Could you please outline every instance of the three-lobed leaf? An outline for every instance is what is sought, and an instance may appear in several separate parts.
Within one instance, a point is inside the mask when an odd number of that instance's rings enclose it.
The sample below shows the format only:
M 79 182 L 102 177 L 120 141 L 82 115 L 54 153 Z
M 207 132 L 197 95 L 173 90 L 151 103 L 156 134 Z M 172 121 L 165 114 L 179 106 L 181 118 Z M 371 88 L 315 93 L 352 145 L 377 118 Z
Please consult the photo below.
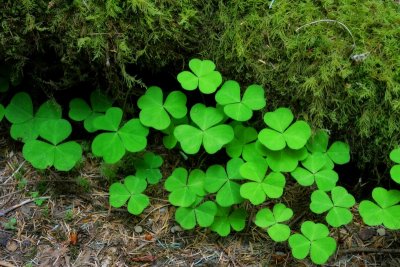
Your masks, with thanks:
M 159 182 L 162 177 L 162 175 L 160 169 L 159 169 L 163 163 L 163 161 L 162 157 L 151 152 L 146 152 L 143 156 L 143 158 L 136 159 L 133 163 L 136 171 L 135 176 L 139 177 L 140 178 L 147 179 L 148 183 L 151 184 L 155 184 Z
M 147 188 L 147 184 L 145 180 L 138 177 L 132 176 L 128 176 L 124 179 L 124 183 L 117 182 L 112 184 L 109 189 L 109 201 L 111 206 L 117 208 L 121 207 L 127 203 L 127 207 L 128 211 L 132 214 L 137 215 L 141 214 L 146 207 L 150 204 L 149 198 L 142 192 Z
M 243 230 L 246 225 L 246 221 L 247 213 L 243 208 L 233 209 L 226 207 L 218 207 L 218 211 L 210 228 L 213 231 L 217 232 L 219 235 L 224 237 L 229 235 L 232 229 L 238 232 Z
M 169 94 L 164 102 L 163 96 L 163 92 L 161 88 L 156 86 L 152 86 L 147 89 L 145 94 L 139 98 L 137 103 L 139 108 L 141 109 L 139 116 L 140 120 L 144 125 L 148 127 L 152 127 L 158 130 L 163 130 L 168 128 L 171 123 L 171 116 L 176 119 L 182 118 L 186 115 L 187 111 L 186 104 L 186 95 L 179 91 L 174 91 Z
M 363 220 L 367 225 L 374 226 L 380 225 L 382 224 L 389 229 L 395 230 L 400 229 L 400 205 L 397 204 L 400 202 L 400 191 L 396 190 L 387 190 L 380 187 L 376 187 L 372 192 L 372 196 L 376 203 L 368 200 L 364 200 L 360 202 L 359 208 L 359 212 Z
M 315 223 L 310 221 L 304 221 L 301 227 L 301 234 L 295 234 L 291 236 L 288 241 L 294 257 L 298 259 L 303 259 L 309 255 L 314 264 L 322 264 L 326 263 L 329 258 L 335 251 L 337 246 L 334 238 L 328 236 L 329 232 L 328 228 L 324 225 L 319 223 Z
M 195 205 L 188 207 L 180 207 L 176 210 L 175 217 L 176 221 L 181 225 L 183 229 L 187 229 L 187 230 L 195 228 L 196 223 L 202 227 L 207 227 L 211 226 L 213 222 L 218 209 L 216 204 L 211 201 L 206 201 L 199 205 L 197 205 L 197 200 Z
M 199 88 L 200 91 L 205 94 L 209 94 L 214 93 L 222 82 L 222 75 L 217 71 L 215 71 L 215 65 L 212 61 L 208 60 L 192 59 L 189 63 L 189 67 L 192 72 L 184 71 L 178 74 L 177 79 L 180 83 L 183 89 L 191 91 Z
M 355 204 L 355 200 L 353 196 L 347 192 L 345 188 L 338 186 L 331 189 L 331 198 L 325 191 L 319 190 L 314 191 L 311 196 L 311 200 L 310 209 L 315 213 L 320 214 L 328 211 L 326 218 L 327 223 L 334 227 L 338 227 L 349 223 L 353 218 L 352 214 L 349 209 Z
M 290 219 L 293 215 L 293 211 L 289 208 L 287 208 L 283 203 L 279 203 L 274 205 L 273 210 L 266 208 L 259 210 L 256 215 L 255 224 L 262 228 L 266 228 L 267 232 L 271 239 L 277 242 L 281 242 L 287 240 L 290 235 L 290 228 L 286 225 L 281 223 Z

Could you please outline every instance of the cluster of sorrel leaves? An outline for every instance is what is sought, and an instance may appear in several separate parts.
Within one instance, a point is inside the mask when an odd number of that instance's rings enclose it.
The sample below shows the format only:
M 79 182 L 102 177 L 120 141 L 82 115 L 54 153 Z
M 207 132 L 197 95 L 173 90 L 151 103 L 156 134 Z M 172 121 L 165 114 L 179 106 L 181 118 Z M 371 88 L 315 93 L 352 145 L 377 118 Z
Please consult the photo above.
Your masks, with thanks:
M 190 71 L 184 71 L 176 76 L 184 91 L 174 91 L 167 94 L 157 86 L 149 87 L 136 103 L 139 109 L 138 118 L 125 118 L 123 110 L 114 106 L 111 100 L 99 91 L 92 92 L 89 101 L 79 98 L 70 100 L 68 115 L 75 125 L 82 121 L 84 129 L 93 134 L 91 145 L 92 154 L 103 159 L 105 163 L 112 164 L 119 162 L 127 152 L 139 155 L 132 163 L 136 173 L 110 185 L 110 205 L 117 208 L 125 205 L 131 214 L 140 215 L 150 204 L 150 199 L 145 193 L 147 186 L 164 181 L 164 188 L 169 192 L 168 200 L 176 209 L 175 218 L 182 228 L 208 227 L 223 237 L 234 231 L 241 231 L 247 226 L 249 202 L 258 210 L 254 219 L 255 224 L 265 230 L 271 239 L 277 242 L 287 241 L 295 258 L 304 260 L 308 255 L 315 264 L 324 264 L 336 250 L 336 240 L 330 236 L 328 225 L 335 228 L 344 226 L 352 221 L 355 199 L 346 189 L 338 185 L 339 177 L 333 167 L 350 162 L 350 152 L 347 143 L 337 141 L 330 144 L 327 130 L 316 130 L 314 134 L 306 121 L 296 119 L 289 108 L 283 107 L 266 112 L 266 99 L 263 87 L 253 84 L 242 90 L 238 82 L 230 80 L 224 82 L 214 63 L 209 60 L 192 59 L 189 63 Z M 23 142 L 23 155 L 37 170 L 52 167 L 59 171 L 70 171 L 83 158 L 80 142 L 69 140 L 72 130 L 71 122 L 62 117 L 62 109 L 54 100 L 50 100 L 35 109 L 29 94 L 21 92 L 15 94 L 7 106 L 0 105 L 0 121 L 4 116 L 11 124 L 10 131 L 12 138 Z M 177 168 L 164 180 L 160 170 L 164 160 L 160 156 L 146 150 L 148 133 L 152 129 L 164 133 L 163 143 L 166 148 L 179 150 L 188 155 L 195 155 L 204 150 L 211 155 L 221 150 L 226 151 L 227 164 L 214 164 L 205 169 L 187 169 L 182 166 Z M 383 225 L 390 229 L 400 229 L 400 191 L 377 187 L 373 190 L 372 197 L 375 202 L 364 200 L 359 204 L 359 213 L 367 225 Z M 290 228 L 290 220 L 295 217 L 292 209 L 286 206 L 282 197 L 288 179 L 313 190 L 309 209 L 316 214 L 323 214 L 327 225 L 304 220 L 299 231 Z M 193 103 L 189 108 L 186 95 L 197 89 L 204 94 L 215 94 L 215 106 L 207 106 L 203 103 Z M 391 176 L 395 182 L 400 183 L 400 149 L 396 149 L 389 155 L 397 165 L 393 166 Z M 256 111 L 263 111 L 264 129 L 255 129 L 250 121 Z

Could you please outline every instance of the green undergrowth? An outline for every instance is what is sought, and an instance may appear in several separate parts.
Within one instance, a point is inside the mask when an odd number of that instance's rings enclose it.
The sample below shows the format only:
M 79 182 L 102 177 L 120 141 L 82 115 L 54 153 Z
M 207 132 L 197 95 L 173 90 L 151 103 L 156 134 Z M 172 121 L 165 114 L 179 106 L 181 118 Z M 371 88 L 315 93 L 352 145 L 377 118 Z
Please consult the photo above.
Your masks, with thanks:
M 191 59 L 186 70 L 176 76 L 181 88 L 168 92 L 157 86 L 151 86 L 134 101 L 138 108 L 136 113 L 128 113 L 101 91 L 95 89 L 88 98 L 72 98 L 67 107 L 58 104 L 54 98 L 36 106 L 27 92 L 16 92 L 9 101 L 0 106 L 0 120 L 7 119 L 12 139 L 22 142 L 22 156 L 37 170 L 54 169 L 59 172 L 78 170 L 86 157 L 97 157 L 103 164 L 102 172 L 109 180 L 109 205 L 115 208 L 125 207 L 130 214 L 138 216 L 152 205 L 149 195 L 151 187 L 158 186 L 168 192 L 168 202 L 175 207 L 175 220 L 184 230 L 191 230 L 197 227 L 208 228 L 222 236 L 241 231 L 250 223 L 250 214 L 255 214 L 254 223 L 268 234 L 269 238 L 276 242 L 286 242 L 294 258 L 301 260 L 309 257 L 314 264 L 325 264 L 336 251 L 339 228 L 351 223 L 357 211 L 366 225 L 375 226 L 382 225 L 390 230 L 400 229 L 400 190 L 386 189 L 380 186 L 373 189 L 371 199 L 358 202 L 343 185 L 357 177 L 340 177 L 336 167 L 350 162 L 350 147 L 346 142 L 333 140 L 326 129 L 313 130 L 305 116 L 295 115 L 289 107 L 274 108 L 270 103 L 269 96 L 260 84 L 241 85 L 238 81 L 224 79 L 212 60 Z M 311 192 L 309 207 L 303 206 L 319 216 L 315 222 L 305 218 L 298 226 L 289 224 L 300 211 L 292 209 L 284 196 L 289 184 L 296 184 Z M 160 172 L 165 159 L 151 148 L 158 146 L 168 149 L 186 159 L 197 159 L 198 163 L 191 166 L 176 164 L 166 175 Z M 392 161 L 390 175 L 393 182 L 399 183 L 400 150 L 396 148 L 388 155 Z M 76 136 L 71 133 L 77 130 L 88 132 L 87 140 L 76 140 Z M 118 168 L 123 167 L 130 172 L 123 178 L 118 175 Z M 255 114 L 261 115 L 262 123 L 251 121 Z M 150 139 L 150 134 L 161 134 L 164 138 Z M 202 97 L 193 98 L 192 93 L 198 94 Z M 3 91 L 7 91 L 10 85 L 6 84 Z M 208 160 L 199 163 L 201 157 Z
M 23 75 L 30 87 L 40 88 L 51 94 L 56 91 L 74 88 L 78 90 L 94 85 L 112 93 L 121 103 L 129 103 L 132 95 L 140 96 L 142 79 L 151 84 L 161 76 L 160 71 L 168 71 L 167 76 L 175 75 L 192 55 L 213 59 L 223 74 L 244 84 L 257 83 L 267 90 L 271 107 L 290 106 L 293 112 L 304 117 L 314 128 L 329 129 L 335 138 L 346 140 L 351 146 L 357 165 L 379 175 L 376 170 L 379 162 L 389 163 L 388 155 L 392 146 L 399 143 L 399 116 L 400 46 L 398 41 L 400 37 L 400 5 L 395 1 L 356 0 L 324 1 L 297 1 L 281 0 L 272 2 L 260 0 L 244 1 L 203 1 L 156 2 L 147 0 L 67 1 L 17 1 L 5 0 L 0 8 L 1 29 L 0 34 L 0 61 L 12 67 L 9 73 L 13 82 Z M 374 153 L 379 150 L 386 153 Z

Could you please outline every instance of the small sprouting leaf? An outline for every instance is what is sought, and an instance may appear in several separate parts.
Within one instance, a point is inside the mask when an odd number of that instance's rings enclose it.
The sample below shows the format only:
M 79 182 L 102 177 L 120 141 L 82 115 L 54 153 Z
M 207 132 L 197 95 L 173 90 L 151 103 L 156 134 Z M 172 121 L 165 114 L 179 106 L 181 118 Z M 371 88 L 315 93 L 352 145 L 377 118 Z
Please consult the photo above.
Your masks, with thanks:
M 215 96 L 217 103 L 224 106 L 224 113 L 229 117 L 237 121 L 246 121 L 250 119 L 253 114 L 253 110 L 257 110 L 261 109 L 265 106 L 265 102 L 264 91 L 262 87 L 258 85 L 252 85 L 248 87 L 243 96 L 241 100 L 240 87 L 236 81 L 230 80 L 225 82 Z
M 210 193 L 217 193 L 216 198 L 216 202 L 222 207 L 228 207 L 237 204 L 241 203 L 243 199 L 240 194 L 240 186 L 237 182 L 233 181 L 242 179 L 239 170 L 243 163 L 243 160 L 239 158 L 235 158 L 228 161 L 227 165 L 226 170 L 220 165 L 213 165 L 207 169 L 206 173 L 205 184 L 205 189 Z
M 375 187 L 372 193 L 372 196 L 376 203 L 366 200 L 361 201 L 359 208 L 359 212 L 363 220 L 367 225 L 374 226 L 380 225 L 382 224 L 389 229 L 395 230 L 400 229 L 400 205 L 397 204 L 400 202 L 400 191 L 396 190 L 387 190 L 380 187 Z
M 268 208 L 261 209 L 257 212 L 255 222 L 256 225 L 262 228 L 266 228 L 267 232 L 271 239 L 277 242 L 281 242 L 287 240 L 290 235 L 290 228 L 286 225 L 281 223 L 290 219 L 293 215 L 293 211 L 289 208 L 287 208 L 283 203 L 275 204 L 272 211 Z
M 236 125 L 234 128 L 234 138 L 231 142 L 226 145 L 226 151 L 228 155 L 232 158 L 236 158 L 242 156 L 242 153 L 247 149 L 244 147 L 249 146 L 249 144 L 254 141 L 257 140 L 257 131 L 252 127 L 245 127 L 241 125 Z
M 295 150 L 303 148 L 311 135 L 311 129 L 309 125 L 304 121 L 297 121 L 291 125 L 290 125 L 293 120 L 293 115 L 290 109 L 284 108 L 279 108 L 273 112 L 267 112 L 264 116 L 264 122 L 271 128 L 266 128 L 260 131 L 258 138 L 262 144 L 266 146 L 268 149 L 276 151 L 284 149 L 287 145 L 290 148 Z
M 326 262 L 332 254 L 333 255 L 337 247 L 336 242 L 333 238 L 328 236 L 329 232 L 328 228 L 324 225 L 319 223 L 315 223 L 310 221 L 304 221 L 301 227 L 302 234 L 295 234 L 289 237 L 289 246 L 291 247 L 293 256 L 298 259 L 304 259 L 309 254 L 312 261 L 316 264 L 322 264 Z
M 190 116 L 193 121 L 199 128 L 186 124 L 177 126 L 174 131 L 174 135 L 178 141 L 179 141 L 184 152 L 188 154 L 194 154 L 198 152 L 202 144 L 207 153 L 212 154 L 216 153 L 219 150 L 226 144 L 233 140 L 234 134 L 232 127 L 229 125 L 221 124 L 223 125 L 216 125 L 223 120 L 223 114 L 215 108 L 210 107 L 206 107 L 202 104 L 195 104 L 190 111 Z
M 187 112 L 186 103 L 187 100 L 185 95 L 182 92 L 178 91 L 171 92 L 167 97 L 164 103 L 163 98 L 163 93 L 162 89 L 156 86 L 152 86 L 147 89 L 145 94 L 138 99 L 138 106 L 141 110 L 139 116 L 140 120 L 144 125 L 148 127 L 152 127 L 158 130 L 163 130 L 167 128 L 171 124 L 171 120 L 170 115 L 175 118 L 179 119 L 185 116 Z
M 211 201 L 207 201 L 199 205 L 195 205 L 190 207 L 180 207 L 176 210 L 175 217 L 176 221 L 185 229 L 189 230 L 194 228 L 197 222 L 199 226 L 203 227 L 207 227 L 211 226 L 213 222 L 218 209 L 216 204 Z
M 307 149 L 312 153 L 321 152 L 319 153 L 324 153 L 326 152 L 328 148 L 329 136 L 327 132 L 323 130 L 317 130 L 315 134 L 308 140 L 307 145 Z
M 133 176 L 127 176 L 124 180 L 124 184 L 118 182 L 111 184 L 109 191 L 110 195 L 109 200 L 111 206 L 117 208 L 118 208 L 124 205 L 128 202 L 127 205 L 128 212 L 132 214 L 137 215 L 141 214 L 143 211 L 150 203 L 149 198 L 142 192 L 146 189 L 147 185 L 146 180 Z
M 176 168 L 173 172 L 167 179 L 165 182 L 165 189 L 170 192 L 169 199 L 170 203 L 176 206 L 184 207 L 188 207 L 195 203 L 196 199 L 205 195 L 206 193 L 204 187 L 205 176 L 204 172 L 198 169 L 192 170 L 189 175 L 186 169 L 182 168 Z
M 151 184 L 155 184 L 159 182 L 162 177 L 162 175 L 160 169 L 159 169 L 163 163 L 163 161 L 162 157 L 151 152 L 146 152 L 142 158 L 137 159 L 133 162 L 136 172 L 135 176 L 140 178 L 147 179 L 148 183 Z
M 353 196 L 347 192 L 345 188 L 337 186 L 331 190 L 332 201 L 327 193 L 321 190 L 317 190 L 313 192 L 311 196 L 311 200 L 310 209 L 315 213 L 320 214 L 329 211 L 326 217 L 328 224 L 334 227 L 338 227 L 349 223 L 353 218 L 352 214 L 348 209 L 355 204 L 355 200 Z
M 231 208 L 218 207 L 218 210 L 213 222 L 213 223 L 210 227 L 211 230 L 217 232 L 221 236 L 227 236 L 231 233 L 231 228 L 236 231 L 242 231 L 246 224 L 246 219 L 247 215 L 246 211 L 242 208 L 231 210 Z
M 215 92 L 218 87 L 222 82 L 222 78 L 221 74 L 217 71 L 215 71 L 215 65 L 212 61 L 208 60 L 192 59 L 189 63 L 189 67 L 193 72 L 185 71 L 178 74 L 177 79 L 180 83 L 182 87 L 187 90 L 195 90 L 197 87 L 203 94 L 210 94 Z

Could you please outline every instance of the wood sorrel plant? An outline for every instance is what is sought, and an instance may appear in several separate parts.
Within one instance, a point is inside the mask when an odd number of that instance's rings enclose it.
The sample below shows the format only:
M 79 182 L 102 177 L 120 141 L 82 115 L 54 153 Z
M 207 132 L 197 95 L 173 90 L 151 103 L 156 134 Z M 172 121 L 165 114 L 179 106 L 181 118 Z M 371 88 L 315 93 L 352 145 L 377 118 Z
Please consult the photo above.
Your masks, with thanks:
M 209 228 L 224 237 L 232 231 L 242 231 L 246 225 L 249 203 L 256 209 L 255 224 L 265 230 L 274 242 L 288 242 L 294 258 L 303 259 L 309 255 L 315 264 L 324 264 L 336 250 L 336 242 L 326 225 L 309 221 L 302 222 L 301 229 L 291 230 L 289 224 L 296 215 L 282 197 L 288 179 L 313 189 L 310 202 L 310 210 L 317 214 L 326 214 L 326 223 L 333 227 L 342 227 L 353 219 L 352 209 L 355 203 L 354 197 L 344 188 L 337 185 L 339 177 L 334 168 L 336 164 L 345 164 L 351 159 L 348 144 L 338 141 L 329 144 L 329 137 L 326 131 L 319 130 L 312 134 L 311 128 L 306 121 L 297 119 L 288 107 L 283 107 L 263 113 L 264 128 L 256 129 L 251 122 L 254 112 L 265 109 L 266 103 L 263 87 L 255 84 L 249 86 L 242 92 L 238 82 L 230 80 L 224 82 L 214 63 L 208 60 L 193 59 L 189 63 L 190 71 L 182 71 L 177 77 L 184 91 L 176 91 L 166 94 L 160 87 L 152 86 L 136 101 L 139 108 L 138 118 L 125 119 L 123 109 L 112 106 L 112 101 L 98 91 L 93 92 L 90 98 L 90 106 L 84 99 L 74 99 L 70 102 L 69 116 L 72 120 L 83 123 L 84 128 L 95 135 L 91 145 L 92 153 L 110 164 L 119 162 L 126 153 L 141 153 L 131 162 L 137 172 L 126 177 L 123 182 L 113 183 L 110 187 L 110 205 L 114 207 L 127 206 L 128 212 L 139 216 L 151 202 L 145 191 L 148 184 L 164 183 L 164 188 L 169 192 L 168 201 L 176 207 L 175 220 L 185 229 L 192 229 L 197 226 Z M 61 107 L 53 101 L 46 102 L 35 112 L 29 94 L 21 92 L 15 95 L 7 107 L 0 106 L 0 121 L 4 115 L 11 124 L 11 136 L 24 142 L 23 156 L 36 168 L 43 169 L 53 166 L 59 171 L 69 171 L 82 157 L 82 147 L 75 141 L 63 142 L 72 132 L 71 124 L 61 117 Z M 187 169 L 183 166 L 174 169 L 169 177 L 162 177 L 160 170 L 164 159 L 149 151 L 142 153 L 147 148 L 147 137 L 151 128 L 165 134 L 163 141 L 165 148 L 179 150 L 182 154 L 195 155 L 202 151 L 212 155 L 222 150 L 226 150 L 226 164 L 215 164 L 202 169 Z M 400 191 L 375 188 L 372 195 L 376 203 L 367 200 L 360 203 L 359 211 L 367 225 L 383 225 L 390 229 L 400 229 Z M 202 94 L 215 95 L 215 105 L 208 106 L 204 103 L 187 103 L 187 94 L 198 89 Z M 400 178 L 398 164 L 390 171 L 394 181 L 398 182 Z M 393 162 L 400 163 L 400 150 L 395 150 L 390 155 Z M 267 200 L 274 205 L 267 207 L 263 205 Z

